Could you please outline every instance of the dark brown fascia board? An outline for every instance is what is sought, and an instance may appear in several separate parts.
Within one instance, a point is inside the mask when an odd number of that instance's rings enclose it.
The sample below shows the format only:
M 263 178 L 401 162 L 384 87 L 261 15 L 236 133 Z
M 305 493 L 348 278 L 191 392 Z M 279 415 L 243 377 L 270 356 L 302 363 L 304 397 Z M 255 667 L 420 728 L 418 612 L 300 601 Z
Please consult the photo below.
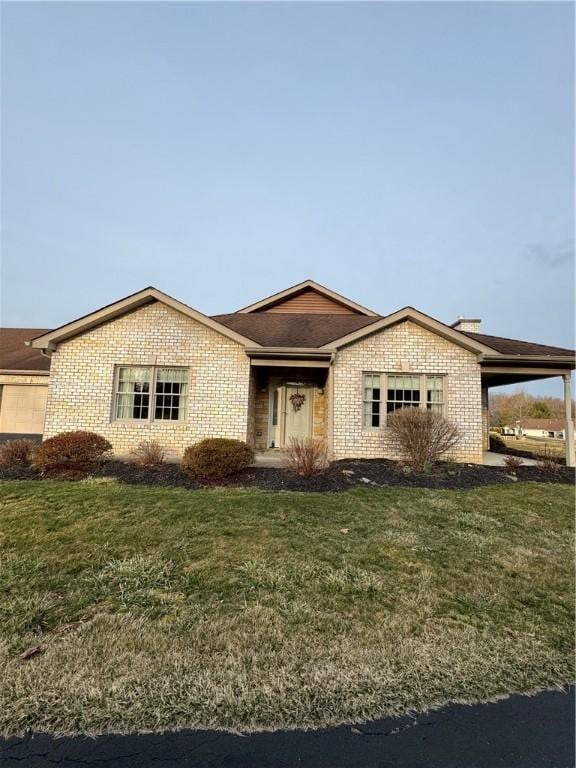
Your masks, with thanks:
M 495 350 L 480 342 L 476 342 L 466 335 L 435 319 L 413 308 L 408 306 L 380 319 L 338 339 L 332 341 L 322 349 L 330 347 L 340 348 L 371 334 L 404 321 L 409 320 L 422 327 L 478 355 L 493 354 L 500 355 Z
M 254 312 L 267 306 L 272 306 L 280 301 L 300 292 L 308 288 L 310 288 L 342 305 L 354 310 L 364 315 L 378 317 L 377 313 L 320 284 L 310 279 L 308 279 L 265 298 L 236 311 L 237 314 Z
M 50 351 L 54 351 L 59 343 L 147 304 L 159 301 L 242 345 L 258 346 L 255 341 L 236 332 L 224 325 L 153 287 L 149 287 L 113 303 L 29 341 L 25 345 Z

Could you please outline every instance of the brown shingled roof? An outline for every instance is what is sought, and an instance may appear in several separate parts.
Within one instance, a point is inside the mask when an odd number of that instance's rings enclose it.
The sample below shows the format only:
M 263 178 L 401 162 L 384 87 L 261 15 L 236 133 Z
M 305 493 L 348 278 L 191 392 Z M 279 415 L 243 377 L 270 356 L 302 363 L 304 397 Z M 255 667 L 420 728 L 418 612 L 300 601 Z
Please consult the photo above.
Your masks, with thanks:
M 489 347 L 502 354 L 507 355 L 554 356 L 575 356 L 574 350 L 556 347 L 535 343 L 512 339 L 470 332 L 466 332 L 460 331 L 465 335 Z
M 0 370 L 50 371 L 50 359 L 42 354 L 40 349 L 28 347 L 25 342 L 45 333 L 50 329 L 10 328 L 0 328 Z
M 213 319 L 264 346 L 277 347 L 298 347 L 317 348 L 334 341 L 348 334 L 381 320 L 383 316 L 371 317 L 348 315 L 292 314 L 276 314 L 260 313 L 248 314 L 234 313 L 213 316 Z M 572 350 L 506 338 L 469 332 L 460 333 L 505 355 L 562 356 L 572 356 L 576 353 Z
M 541 429 L 549 431 L 563 431 L 566 424 L 565 420 L 561 419 L 541 419 L 536 418 L 532 419 L 524 419 L 519 421 L 520 426 L 524 429 Z
M 381 317 L 373 316 L 326 314 L 290 314 L 256 313 L 250 314 L 234 313 L 213 316 L 212 319 L 264 346 L 275 347 L 294 347 L 317 348 L 378 321 Z

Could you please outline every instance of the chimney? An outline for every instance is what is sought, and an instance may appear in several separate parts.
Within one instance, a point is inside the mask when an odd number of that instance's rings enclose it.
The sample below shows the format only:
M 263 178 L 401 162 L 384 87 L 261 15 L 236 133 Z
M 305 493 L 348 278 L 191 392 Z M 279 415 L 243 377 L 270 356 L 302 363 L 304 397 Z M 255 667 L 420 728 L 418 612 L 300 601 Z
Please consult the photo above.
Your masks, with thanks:
M 466 332 L 479 333 L 480 331 L 481 320 L 479 319 L 467 318 L 463 316 L 459 316 L 455 322 L 450 325 L 454 330 Z

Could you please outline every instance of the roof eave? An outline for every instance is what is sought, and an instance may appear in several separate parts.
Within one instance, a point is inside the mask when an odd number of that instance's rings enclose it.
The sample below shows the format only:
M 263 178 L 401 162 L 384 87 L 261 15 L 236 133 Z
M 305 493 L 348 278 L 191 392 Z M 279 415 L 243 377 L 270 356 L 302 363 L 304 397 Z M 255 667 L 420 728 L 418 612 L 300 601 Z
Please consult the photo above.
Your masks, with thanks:
M 54 352 L 58 343 L 62 342 L 150 303 L 158 301 L 214 330 L 224 336 L 244 346 L 259 346 L 255 341 L 236 332 L 224 325 L 153 287 L 149 287 L 145 289 L 62 326 L 48 333 L 31 340 L 27 344 L 32 347 Z
M 495 350 L 479 342 L 474 341 L 464 334 L 437 320 L 411 307 L 406 307 L 398 311 L 345 336 L 331 341 L 329 345 L 320 348 L 334 347 L 339 348 L 355 342 L 369 335 L 404 321 L 409 320 L 422 327 L 476 354 L 480 355 L 488 353 L 495 354 Z
M 33 369 L 20 369 L 0 368 L 0 375 L 37 376 L 50 376 L 50 370 L 41 369 L 37 370 Z
M 497 353 L 495 354 L 484 354 L 481 359 L 481 363 L 504 363 L 508 364 L 512 362 L 531 362 L 540 364 L 547 363 L 551 363 L 555 364 L 559 363 L 566 364 L 576 367 L 576 356 L 572 355 L 535 355 L 513 354 Z

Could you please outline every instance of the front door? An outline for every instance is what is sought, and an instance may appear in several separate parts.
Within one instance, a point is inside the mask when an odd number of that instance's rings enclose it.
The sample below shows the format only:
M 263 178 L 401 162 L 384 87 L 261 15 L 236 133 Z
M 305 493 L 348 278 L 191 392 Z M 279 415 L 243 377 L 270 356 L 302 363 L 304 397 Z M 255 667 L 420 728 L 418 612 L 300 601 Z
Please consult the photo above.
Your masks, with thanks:
M 304 439 L 311 437 L 312 431 L 313 387 L 308 385 L 299 385 L 287 383 L 285 389 L 284 445 L 289 445 L 291 438 Z

